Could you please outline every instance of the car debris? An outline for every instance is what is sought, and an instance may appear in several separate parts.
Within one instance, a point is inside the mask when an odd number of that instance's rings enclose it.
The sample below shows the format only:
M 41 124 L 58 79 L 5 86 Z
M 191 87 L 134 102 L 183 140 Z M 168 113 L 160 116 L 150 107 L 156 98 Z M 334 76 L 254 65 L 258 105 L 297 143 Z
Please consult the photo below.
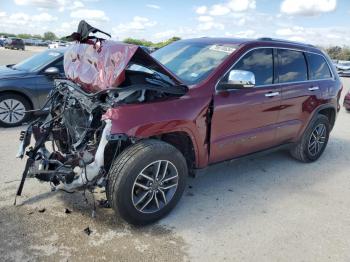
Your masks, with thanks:
M 88 227 L 84 229 L 84 233 L 88 235 L 89 237 L 91 233 L 92 234 L 93 231 Z
M 107 174 L 110 166 L 106 165 L 105 156 L 109 163 L 116 154 L 111 151 L 116 147 L 118 152 L 134 139 L 130 137 L 111 134 L 112 122 L 108 117 L 110 109 L 119 105 L 134 103 L 141 103 L 184 95 L 187 91 L 187 87 L 183 85 L 160 64 L 140 47 L 86 36 L 83 28 L 88 27 L 89 32 L 101 31 L 91 27 L 83 20 L 79 25 L 79 33 L 75 33 L 71 37 L 79 37 L 80 42 L 69 47 L 65 53 L 64 64 L 67 79 L 56 79 L 54 88 L 49 95 L 48 100 L 43 108 L 50 107 L 50 114 L 44 118 L 39 118 L 32 122 L 25 131 L 21 132 L 20 139 L 21 143 L 17 157 L 22 158 L 27 154 L 28 158 L 16 196 L 21 195 L 26 177 L 33 177 L 56 186 L 63 184 L 63 190 L 70 192 L 105 185 Z M 151 69 L 151 73 L 129 70 L 129 65 L 136 65 Z M 45 147 L 45 141 L 51 141 L 53 145 L 53 153 Z M 35 137 L 35 146 L 27 148 L 31 142 L 31 137 Z M 101 63 L 97 64 L 96 60 L 109 62 Z M 106 151 L 112 152 L 106 156 Z M 104 74 L 100 74 L 102 67 Z

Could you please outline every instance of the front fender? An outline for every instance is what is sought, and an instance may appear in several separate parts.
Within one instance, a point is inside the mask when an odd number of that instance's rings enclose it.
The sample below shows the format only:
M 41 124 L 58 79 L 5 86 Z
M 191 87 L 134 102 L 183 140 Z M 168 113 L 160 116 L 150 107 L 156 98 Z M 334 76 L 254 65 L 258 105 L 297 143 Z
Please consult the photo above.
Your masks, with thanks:
M 109 109 L 103 117 L 105 119 L 110 119 L 112 122 L 111 134 L 125 134 L 131 137 L 142 138 L 146 138 L 174 132 L 185 132 L 191 139 L 194 146 L 196 157 L 196 167 L 202 167 L 206 166 L 208 161 L 207 128 L 207 112 L 211 99 L 210 97 L 195 97 L 184 96 L 180 98 L 173 98 L 166 100 L 148 103 L 124 105 Z

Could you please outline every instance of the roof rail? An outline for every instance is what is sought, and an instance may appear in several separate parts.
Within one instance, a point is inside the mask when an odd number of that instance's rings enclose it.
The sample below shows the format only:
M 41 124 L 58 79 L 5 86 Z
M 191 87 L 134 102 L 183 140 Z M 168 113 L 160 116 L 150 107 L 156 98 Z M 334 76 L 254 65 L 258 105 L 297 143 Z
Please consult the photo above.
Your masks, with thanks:
M 279 39 L 272 38 L 268 37 L 260 37 L 262 38 L 258 38 L 257 40 L 262 41 L 274 41 L 279 42 L 290 43 L 294 44 L 305 45 L 311 47 L 315 47 L 314 45 L 300 42 L 287 40 Z

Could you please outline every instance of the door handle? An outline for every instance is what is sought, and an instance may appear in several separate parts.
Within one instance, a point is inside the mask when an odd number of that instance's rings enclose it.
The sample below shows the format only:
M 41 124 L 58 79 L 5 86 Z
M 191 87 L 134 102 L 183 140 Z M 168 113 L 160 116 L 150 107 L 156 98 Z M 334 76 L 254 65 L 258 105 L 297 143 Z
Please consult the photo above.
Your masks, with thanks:
M 319 87 L 317 86 L 312 87 L 308 88 L 309 91 L 314 91 L 319 90 Z
M 266 93 L 265 96 L 266 97 L 274 97 L 279 95 L 281 93 L 277 92 L 268 92 L 270 93 Z

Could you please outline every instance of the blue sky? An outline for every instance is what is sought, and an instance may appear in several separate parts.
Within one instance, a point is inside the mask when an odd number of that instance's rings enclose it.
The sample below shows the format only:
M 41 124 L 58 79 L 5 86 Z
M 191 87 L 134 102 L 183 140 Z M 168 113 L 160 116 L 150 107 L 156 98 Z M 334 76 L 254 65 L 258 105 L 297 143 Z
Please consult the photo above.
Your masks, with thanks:
M 37 33 L 41 34 L 46 31 L 52 31 L 61 36 L 67 35 L 76 29 L 79 20 L 84 19 L 103 30 L 111 33 L 114 39 L 123 39 L 127 37 L 133 37 L 156 41 L 160 41 L 175 35 L 186 38 L 206 36 L 237 37 L 245 37 L 252 38 L 268 36 L 306 42 L 321 45 L 350 45 L 350 0 L 212 0 L 198 1 L 182 0 L 170 1 L 148 0 L 121 1 L 105 0 L 0 0 L 0 31 L 12 33 Z

